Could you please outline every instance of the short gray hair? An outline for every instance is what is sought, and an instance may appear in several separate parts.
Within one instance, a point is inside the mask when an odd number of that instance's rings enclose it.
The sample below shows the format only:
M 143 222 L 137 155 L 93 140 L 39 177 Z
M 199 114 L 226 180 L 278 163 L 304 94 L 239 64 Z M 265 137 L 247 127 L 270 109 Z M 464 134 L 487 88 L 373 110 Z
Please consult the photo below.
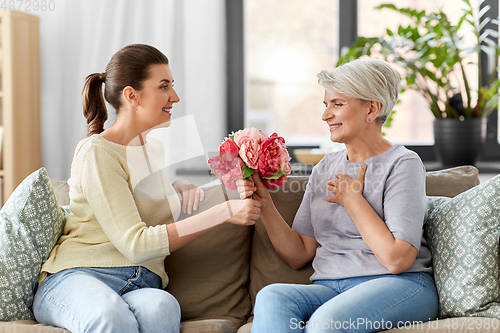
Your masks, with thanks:
M 319 84 L 324 87 L 327 91 L 334 93 L 340 93 L 348 97 L 357 99 L 363 102 L 376 101 L 381 103 L 381 108 L 376 120 L 385 123 L 397 101 L 400 88 L 400 78 L 398 74 L 387 62 L 376 59 L 369 58 L 367 59 L 358 59 L 351 61 L 331 70 L 322 70 L 317 76 Z

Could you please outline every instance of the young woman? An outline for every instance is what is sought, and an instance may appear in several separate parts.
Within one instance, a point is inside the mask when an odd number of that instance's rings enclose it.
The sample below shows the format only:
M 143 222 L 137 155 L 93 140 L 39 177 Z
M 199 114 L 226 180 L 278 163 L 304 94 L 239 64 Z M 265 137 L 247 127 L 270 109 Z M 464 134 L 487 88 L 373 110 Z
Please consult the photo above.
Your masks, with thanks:
M 33 311 L 38 322 L 69 329 L 72 333 L 85 332 L 180 332 L 180 308 L 174 297 L 162 289 L 169 283 L 163 264 L 165 256 L 223 222 L 245 225 L 253 224 L 259 216 L 259 202 L 254 200 L 237 200 L 217 205 L 202 213 L 175 223 L 181 209 L 181 201 L 185 211 L 196 210 L 199 200 L 203 200 L 203 191 L 181 181 L 170 184 L 161 172 L 162 150 L 157 141 L 145 137 L 156 126 L 169 126 L 173 105 L 180 101 L 173 87 L 174 80 L 166 57 L 153 46 L 137 44 L 125 47 L 117 52 L 108 63 L 105 73 L 88 75 L 83 91 L 84 114 L 88 124 L 88 137 L 77 144 L 71 168 L 70 187 L 70 210 L 63 233 L 41 271 L 39 288 L 35 296 Z M 103 83 L 105 100 L 117 110 L 117 121 L 104 131 L 107 114 L 102 91 Z
M 257 294 L 252 332 L 259 333 L 307 331 L 305 332 L 375 332 L 401 326 L 406 322 L 427 321 L 436 318 L 438 298 L 431 272 L 431 255 L 422 236 L 422 228 L 426 218 L 425 169 L 418 155 L 401 145 L 393 144 L 382 136 L 382 127 L 398 98 L 399 76 L 386 62 L 373 59 L 353 61 L 330 71 L 318 73 L 319 82 L 325 89 L 324 100 L 325 110 L 321 118 L 327 123 L 331 141 L 345 143 L 346 150 L 329 154 L 313 169 L 300 207 L 291 229 L 277 211 L 268 192 L 257 175 L 252 180 L 238 180 L 238 190 L 242 198 L 253 194 L 262 201 L 261 218 L 274 247 L 281 257 L 293 267 L 298 269 L 313 259 L 314 273 L 311 277 L 312 285 L 274 284 L 264 288 Z

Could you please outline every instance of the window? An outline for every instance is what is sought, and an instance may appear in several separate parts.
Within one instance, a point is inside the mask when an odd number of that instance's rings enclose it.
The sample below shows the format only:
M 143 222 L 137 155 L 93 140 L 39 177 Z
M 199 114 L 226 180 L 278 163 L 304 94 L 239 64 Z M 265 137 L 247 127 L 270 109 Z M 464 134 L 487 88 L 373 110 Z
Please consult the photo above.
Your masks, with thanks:
M 382 4 L 392 3 L 399 7 L 413 8 L 420 10 L 432 11 L 441 5 L 452 23 L 457 23 L 463 14 L 463 2 L 454 0 L 443 0 L 437 3 L 433 0 L 391 0 L 358 0 L 358 34 L 367 37 L 377 37 L 385 34 L 387 29 L 397 32 L 397 27 L 402 24 L 409 24 L 410 20 L 397 12 L 387 9 L 377 10 L 376 7 Z M 417 91 L 408 91 L 400 95 L 400 102 L 395 108 L 396 112 L 391 127 L 384 130 L 387 138 L 393 142 L 408 144 L 423 144 L 432 145 L 434 141 L 433 132 L 433 116 L 425 99 Z M 473 41 L 475 37 L 468 24 L 464 24 L 461 30 L 463 38 Z M 468 77 L 472 79 L 478 77 L 475 65 L 466 67 Z M 471 82 L 471 89 L 477 89 L 477 82 Z M 472 57 L 469 61 L 478 61 Z
M 393 2 L 401 6 L 411 7 L 416 6 L 420 9 L 433 8 L 437 4 L 429 0 L 312 0 L 306 3 L 299 0 L 282 1 L 274 0 L 226 0 L 227 11 L 228 69 L 228 127 L 230 131 L 246 126 L 254 126 L 269 132 L 276 131 L 285 137 L 288 145 L 317 146 L 325 142 L 324 127 L 320 119 L 323 108 L 321 103 L 323 92 L 314 75 L 322 69 L 335 67 L 340 45 L 349 45 L 357 33 L 361 35 L 381 34 L 388 27 L 398 24 L 394 17 L 390 17 L 387 10 L 382 14 L 372 8 L 381 3 Z M 435 161 L 436 157 L 433 148 L 432 115 L 421 97 L 415 92 L 407 92 L 401 97 L 402 103 L 396 107 L 402 112 L 397 113 L 392 128 L 384 130 L 391 141 L 401 143 L 418 152 L 424 161 Z M 483 161 L 500 161 L 498 114 L 495 110 L 489 117 L 486 145 L 482 157 Z M 446 8 L 450 7 L 452 20 L 461 14 L 461 9 L 454 0 L 439 1 Z M 498 17 L 499 0 L 486 0 L 483 5 L 491 5 L 490 16 Z M 352 22 L 360 22 L 349 27 Z
M 321 118 L 324 107 L 322 102 L 324 91 L 317 83 L 316 75 L 321 69 L 334 67 L 338 57 L 338 0 L 311 0 L 305 4 L 303 0 L 272 1 L 266 0 L 244 0 L 245 24 L 245 90 L 247 99 L 245 107 L 245 127 L 256 127 L 268 133 L 276 132 L 285 138 L 288 144 L 317 143 L 328 140 L 328 130 Z

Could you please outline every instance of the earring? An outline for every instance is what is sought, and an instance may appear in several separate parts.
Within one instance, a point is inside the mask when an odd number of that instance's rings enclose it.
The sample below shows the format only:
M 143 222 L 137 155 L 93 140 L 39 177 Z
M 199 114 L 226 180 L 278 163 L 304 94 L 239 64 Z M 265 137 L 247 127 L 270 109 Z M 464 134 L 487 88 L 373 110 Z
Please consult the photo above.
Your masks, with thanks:
M 136 114 L 138 114 L 138 107 L 136 107 L 135 110 Z
M 371 119 L 368 119 L 369 122 L 371 122 Z

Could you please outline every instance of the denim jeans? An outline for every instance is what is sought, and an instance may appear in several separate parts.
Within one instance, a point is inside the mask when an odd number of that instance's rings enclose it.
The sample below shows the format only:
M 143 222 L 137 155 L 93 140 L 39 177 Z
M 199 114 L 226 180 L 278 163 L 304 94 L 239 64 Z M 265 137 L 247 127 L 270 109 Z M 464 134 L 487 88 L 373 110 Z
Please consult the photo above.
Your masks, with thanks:
M 252 327 L 252 333 L 318 332 L 377 332 L 393 328 L 411 325 L 436 319 L 438 309 L 438 297 L 433 278 L 429 273 L 416 273 L 393 275 L 368 276 L 336 280 L 319 280 L 310 285 L 284 284 L 274 284 L 266 286 L 257 294 Z
M 180 308 L 176 299 L 169 293 L 161 289 L 161 278 L 144 267 L 135 267 L 97 268 L 77 268 L 67 269 L 47 277 L 41 285 L 35 295 L 33 307 L 34 315 L 38 322 L 68 329 L 73 333 L 92 332 L 90 333 L 167 332 L 178 333 L 180 329 Z

